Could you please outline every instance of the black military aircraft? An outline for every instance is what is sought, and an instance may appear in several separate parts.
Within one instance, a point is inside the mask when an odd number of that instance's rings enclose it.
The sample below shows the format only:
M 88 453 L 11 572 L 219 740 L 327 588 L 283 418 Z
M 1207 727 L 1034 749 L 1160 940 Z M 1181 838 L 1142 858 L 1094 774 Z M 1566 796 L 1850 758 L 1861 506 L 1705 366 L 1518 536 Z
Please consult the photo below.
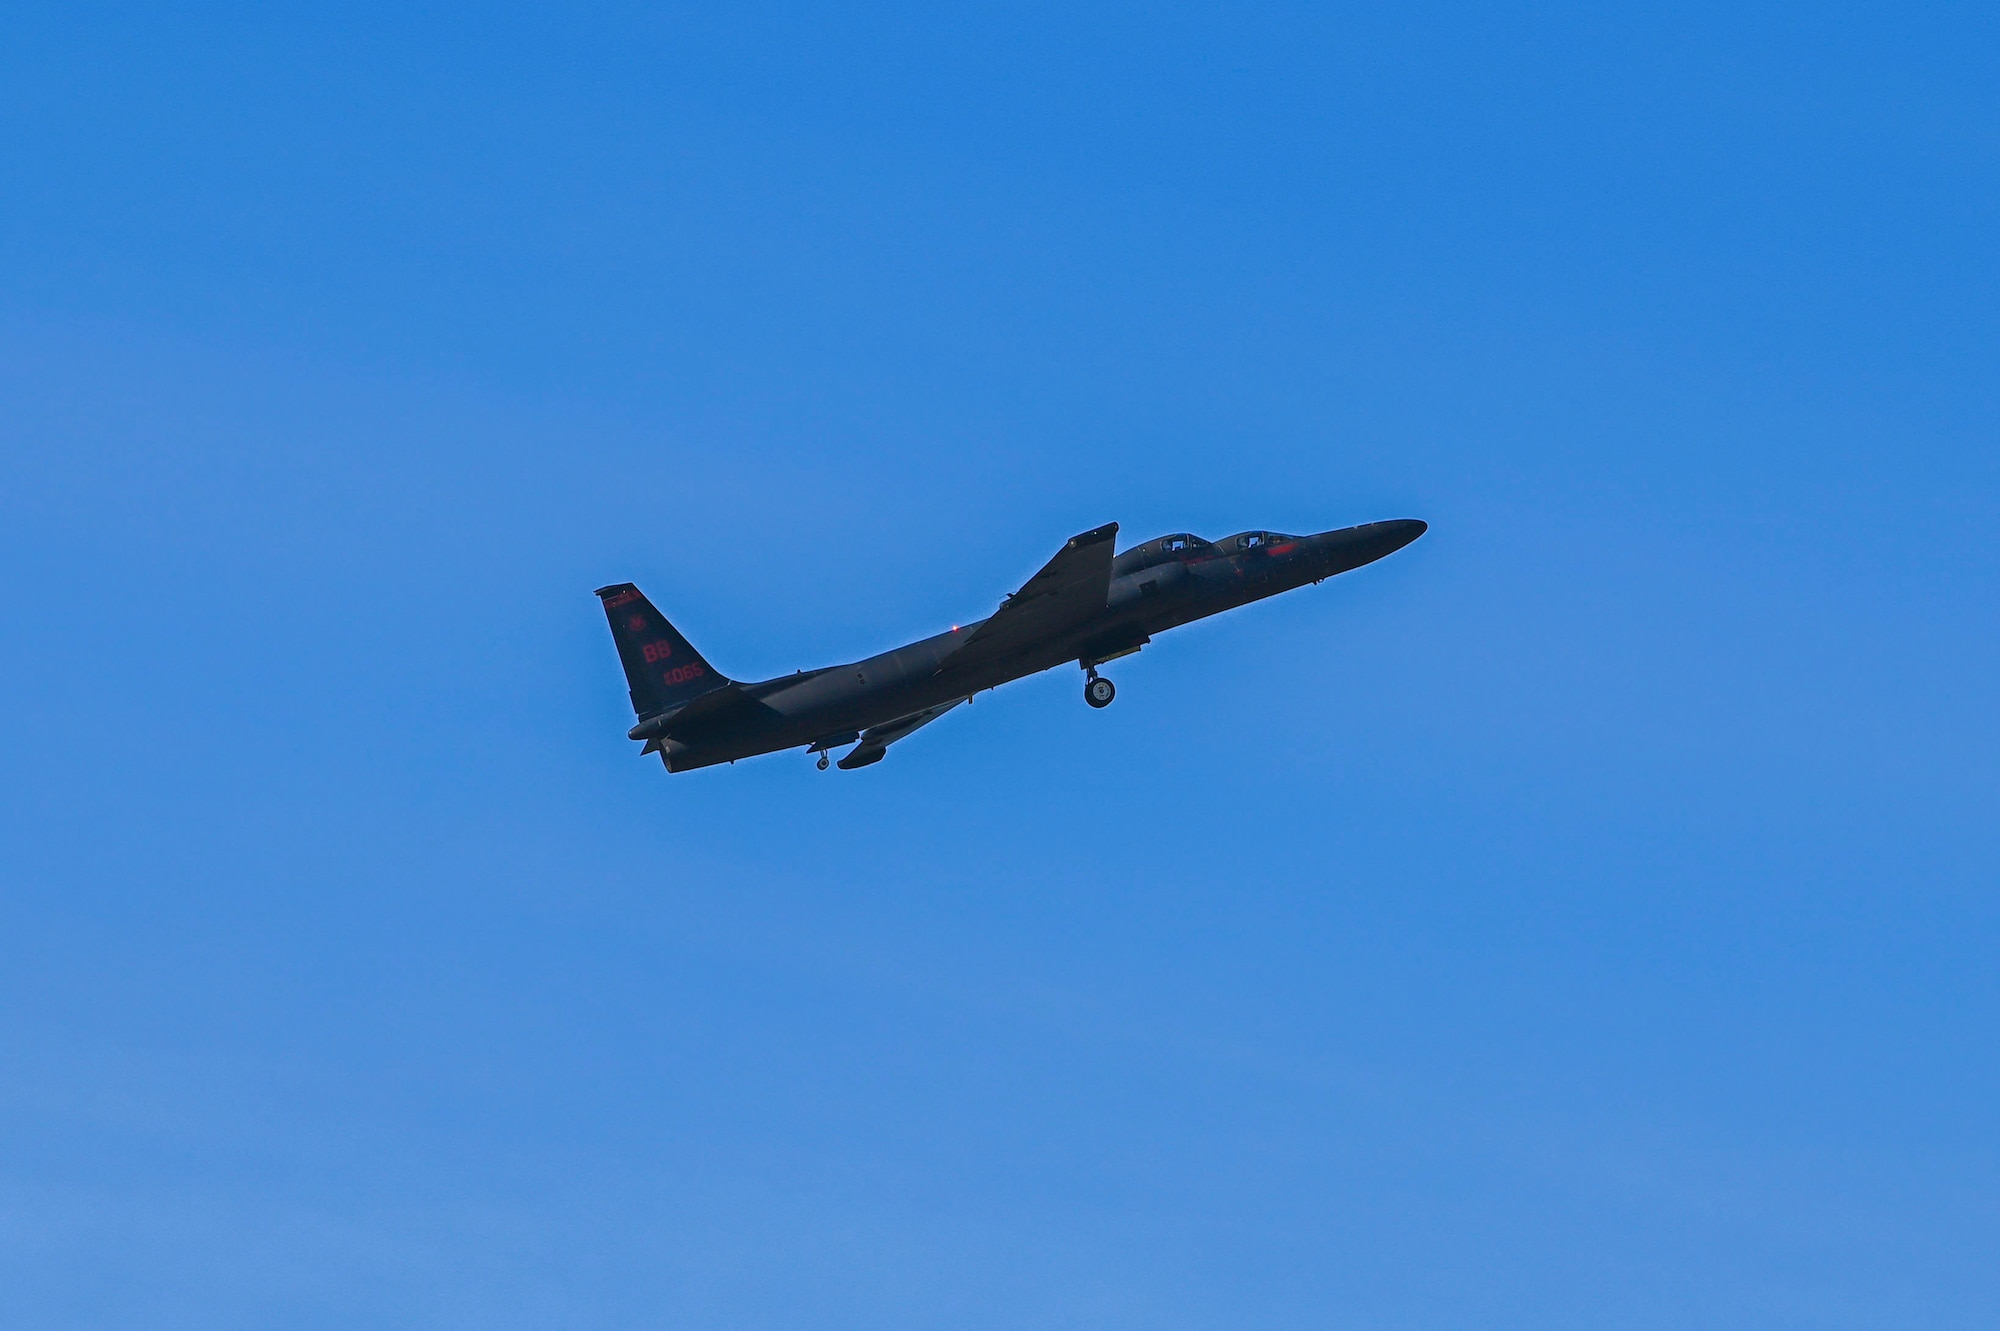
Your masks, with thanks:
M 864 660 L 752 683 L 735 682 L 719 674 L 631 583 L 597 589 L 626 674 L 638 723 L 628 732 L 673 773 L 794 747 L 817 753 L 823 771 L 832 748 L 855 744 L 837 765 L 846 771 L 880 761 L 889 746 L 986 689 L 1072 661 L 1085 670 L 1085 700 L 1096 709 L 1110 705 L 1116 688 L 1096 667 L 1137 651 L 1165 630 L 1359 567 L 1401 549 L 1426 531 L 1424 521 L 1394 519 L 1305 537 L 1253 530 L 1212 543 L 1183 532 L 1158 538 L 1113 556 L 1116 522 L 1073 536 L 1041 570 L 987 618 Z

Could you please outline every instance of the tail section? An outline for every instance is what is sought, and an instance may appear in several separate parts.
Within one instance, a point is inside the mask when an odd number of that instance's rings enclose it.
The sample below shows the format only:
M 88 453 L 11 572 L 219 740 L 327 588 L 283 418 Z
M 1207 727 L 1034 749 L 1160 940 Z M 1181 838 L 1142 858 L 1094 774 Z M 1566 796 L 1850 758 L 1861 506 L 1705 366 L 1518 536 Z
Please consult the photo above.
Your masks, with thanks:
M 625 673 L 635 714 L 642 719 L 682 704 L 732 682 L 714 670 L 633 584 L 614 584 L 598 590 Z

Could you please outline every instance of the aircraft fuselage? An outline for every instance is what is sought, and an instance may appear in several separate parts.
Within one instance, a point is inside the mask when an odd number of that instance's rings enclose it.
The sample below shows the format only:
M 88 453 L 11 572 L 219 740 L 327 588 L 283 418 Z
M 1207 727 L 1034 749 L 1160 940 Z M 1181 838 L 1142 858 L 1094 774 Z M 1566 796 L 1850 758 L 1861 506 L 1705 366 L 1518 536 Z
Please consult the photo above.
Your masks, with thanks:
M 1082 535 L 997 614 L 862 660 L 754 683 L 728 684 L 733 693 L 718 705 L 710 692 L 642 718 L 630 734 L 662 752 L 668 771 L 681 771 L 797 747 L 822 750 L 861 740 L 843 767 L 876 761 L 887 744 L 973 694 L 1062 664 L 1079 662 L 1095 681 L 1095 666 L 1136 650 L 1166 630 L 1359 567 L 1399 549 L 1423 533 L 1425 523 L 1401 519 L 1300 537 L 1254 531 L 1211 544 L 1186 535 L 1158 538 L 1110 559 L 1109 578 L 1065 584 L 1063 561 L 1073 550 L 1078 580 L 1090 577 L 1088 541 L 1109 541 L 1116 524 Z M 1021 607 L 1019 628 L 1002 623 L 1019 599 L 1039 596 L 1043 603 Z M 609 588 L 603 592 L 616 635 L 621 625 Z M 1091 602 L 1080 610 L 1064 610 L 1063 596 Z M 1106 683 L 1090 701 L 1101 706 L 1111 695 Z M 639 679 L 634 680 L 634 703 L 643 711 Z M 670 660 L 672 648 L 663 640 L 656 651 Z M 632 588 L 638 607 L 651 610 Z M 629 676 L 636 662 L 626 655 Z M 1044 578 L 1051 590 L 1036 591 Z

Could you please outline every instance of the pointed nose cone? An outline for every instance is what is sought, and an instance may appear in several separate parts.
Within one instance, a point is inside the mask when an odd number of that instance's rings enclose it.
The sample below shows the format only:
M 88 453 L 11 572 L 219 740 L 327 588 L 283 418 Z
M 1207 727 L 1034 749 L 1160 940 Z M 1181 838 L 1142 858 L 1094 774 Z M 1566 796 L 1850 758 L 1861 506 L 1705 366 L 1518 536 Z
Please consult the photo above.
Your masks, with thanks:
M 1421 520 L 1402 519 L 1372 523 L 1325 533 L 1313 538 L 1327 566 L 1329 574 L 1343 572 L 1380 559 L 1408 545 L 1427 531 L 1427 524 Z
M 1401 519 L 1372 524 L 1384 544 L 1383 554 L 1392 553 L 1413 542 L 1427 532 L 1428 524 L 1422 520 L 1412 519 Z

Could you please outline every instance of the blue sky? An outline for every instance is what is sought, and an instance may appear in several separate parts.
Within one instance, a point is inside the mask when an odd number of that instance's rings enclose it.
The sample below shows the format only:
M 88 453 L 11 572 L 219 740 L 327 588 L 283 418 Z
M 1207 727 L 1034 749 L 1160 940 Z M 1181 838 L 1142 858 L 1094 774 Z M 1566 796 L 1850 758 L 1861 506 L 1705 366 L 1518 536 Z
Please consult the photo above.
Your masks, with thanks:
M 1974 6 L 1346 7 L 346 6 L 76 6 L 14 12 L 0 57 L 0 792 L 0 1289 L 20 1327 L 1983 1327 L 2000 1318 L 1997 1040 L 2000 456 L 2000 21 Z M 625 740 L 625 693 L 591 587 L 635 579 L 723 671 L 748 679 L 870 653 L 986 612 L 1076 530 L 1311 530 L 1410 515 L 1432 532 L 1382 565 L 1176 634 L 1115 667 L 1119 703 L 1097 714 L 1063 670 L 985 696 L 857 774 L 819 773 L 796 753 L 670 778 Z

